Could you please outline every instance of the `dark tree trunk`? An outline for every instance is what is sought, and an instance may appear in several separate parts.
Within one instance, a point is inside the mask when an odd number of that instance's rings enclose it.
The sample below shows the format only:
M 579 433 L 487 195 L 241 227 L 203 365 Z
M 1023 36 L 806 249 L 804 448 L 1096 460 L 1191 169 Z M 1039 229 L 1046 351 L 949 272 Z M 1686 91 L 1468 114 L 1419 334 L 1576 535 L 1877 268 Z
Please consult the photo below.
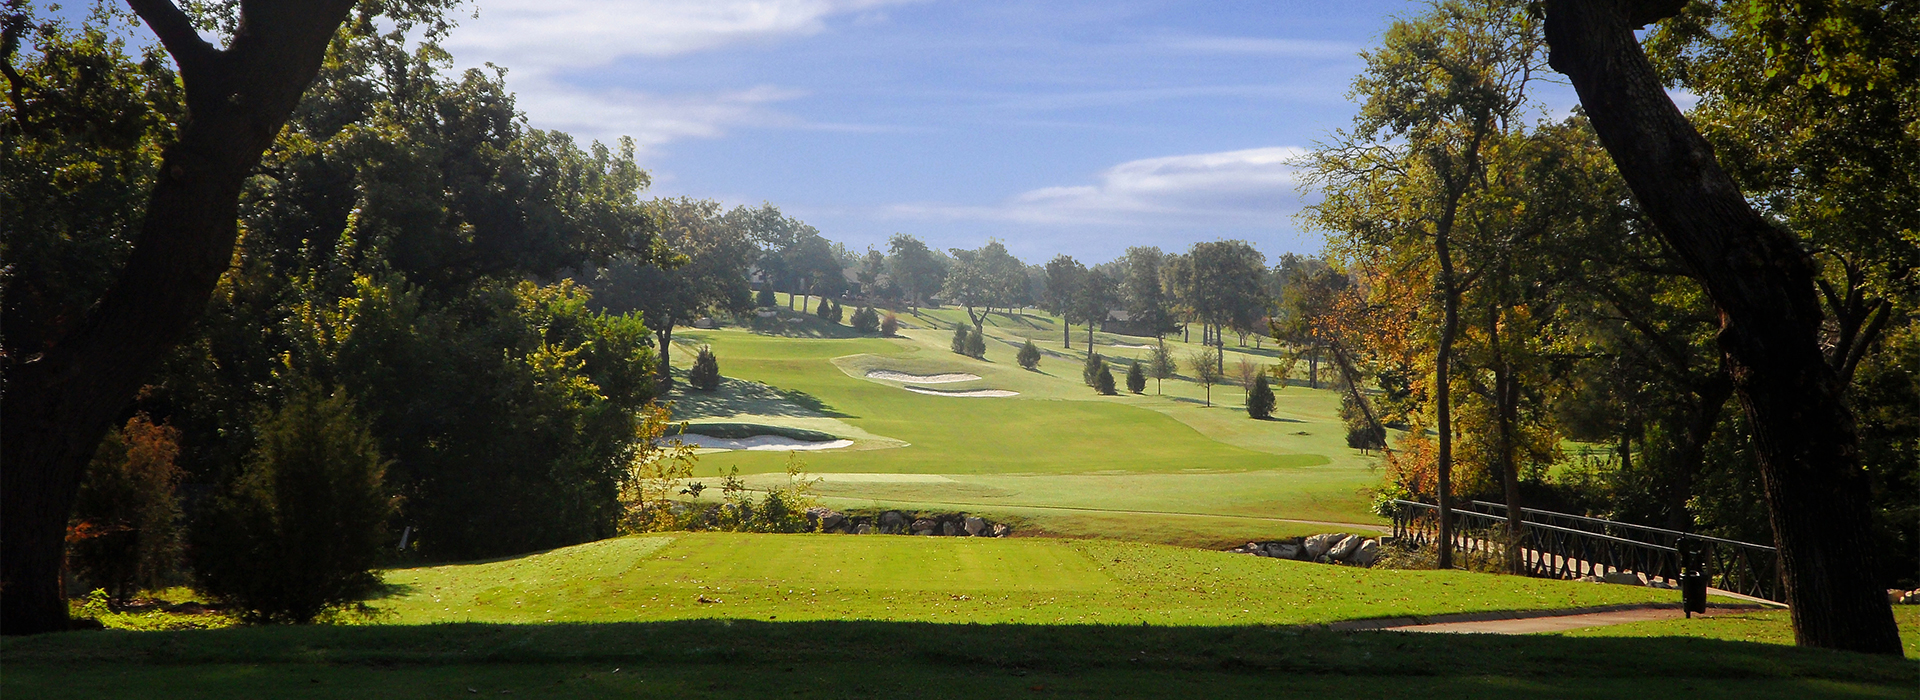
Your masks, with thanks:
M 1501 345 L 1500 324 L 1500 312 L 1503 302 L 1490 307 L 1488 317 L 1489 344 L 1492 350 L 1492 368 L 1494 372 L 1494 393 L 1498 455 L 1497 459 L 1500 471 L 1507 514 L 1507 542 L 1505 557 L 1509 573 L 1517 575 L 1522 573 L 1522 545 L 1523 519 L 1518 480 L 1518 466 L 1513 454 L 1515 442 L 1514 436 L 1517 408 L 1517 393 L 1516 380 Z
M 272 142 L 320 66 L 328 42 L 354 3 L 349 0 L 263 1 L 244 4 L 240 31 L 224 51 L 203 42 L 186 16 L 167 0 L 129 1 L 173 56 L 185 87 L 188 115 L 179 128 L 179 140 L 166 149 L 135 247 L 115 283 L 75 329 L 52 344 L 41 357 L 8 367 L 8 386 L 0 408 L 0 566 L 0 633 L 29 634 L 65 629 L 69 623 L 60 579 L 64 532 L 84 467 L 104 434 L 117 420 L 154 368 L 203 313 L 218 278 L 229 266 L 237 233 L 237 200 L 244 181 Z
M 670 356 L 673 328 L 672 318 L 668 318 L 656 332 L 660 347 L 656 377 L 656 384 L 662 394 L 671 388 L 673 381 L 671 373 Z
M 1453 567 L 1451 472 L 1452 462 L 1452 424 L 1450 391 L 1452 348 L 1458 330 L 1458 308 L 1460 296 L 1456 283 L 1447 231 L 1451 223 L 1451 210 L 1434 241 L 1440 268 L 1440 289 L 1443 296 L 1443 322 L 1436 350 L 1434 394 L 1438 435 L 1436 458 L 1436 483 L 1438 514 L 1437 568 L 1446 569 Z
M 1646 214 L 1692 275 L 1702 282 L 1722 319 L 1718 338 L 1737 394 L 1749 418 L 1797 643 L 1807 646 L 1897 655 L 1903 652 L 1887 598 L 1875 579 L 1867 478 L 1860 468 L 1853 415 L 1844 398 L 1845 385 L 1823 355 L 1818 343 L 1822 314 L 1815 291 L 1811 260 L 1792 236 L 1761 219 L 1713 157 L 1711 148 L 1673 104 L 1632 33 L 1635 28 L 1678 11 L 1682 3 L 1620 0 L 1548 0 L 1546 28 L 1552 67 L 1570 78 L 1597 133 Z
M 1062 319 L 1063 339 L 1063 348 L 1068 349 L 1071 347 L 1070 342 L 1071 335 L 1070 324 L 1066 321 L 1066 317 L 1063 313 Z

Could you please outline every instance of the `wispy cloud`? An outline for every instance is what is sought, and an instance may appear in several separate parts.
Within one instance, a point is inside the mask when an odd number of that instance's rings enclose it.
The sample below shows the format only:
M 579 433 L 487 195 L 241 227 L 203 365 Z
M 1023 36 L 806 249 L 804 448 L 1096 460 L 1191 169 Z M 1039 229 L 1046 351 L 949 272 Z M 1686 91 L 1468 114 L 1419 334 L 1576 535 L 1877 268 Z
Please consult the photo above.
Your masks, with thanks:
M 822 33 L 833 16 L 848 15 L 860 22 L 880 21 L 879 9 L 904 0 L 480 0 L 476 17 L 465 20 L 444 43 L 463 66 L 490 63 L 510 67 L 509 81 L 521 108 L 541 126 L 568 130 L 585 137 L 605 139 L 631 134 L 642 146 L 656 146 L 680 139 L 718 137 L 731 127 L 792 122 L 772 109 L 773 104 L 803 95 L 800 91 L 766 85 L 665 94 L 574 85 L 563 77 L 571 72 L 606 66 L 627 58 L 671 56 Z
M 885 212 L 896 218 L 993 220 L 1033 224 L 1150 227 L 1211 225 L 1252 226 L 1277 223 L 1300 207 L 1295 169 L 1287 163 L 1305 151 L 1296 147 L 1271 147 L 1151 158 L 1120 163 L 1099 173 L 1092 184 L 1055 186 L 1030 190 L 993 206 L 969 206 L 928 203 L 894 205 Z

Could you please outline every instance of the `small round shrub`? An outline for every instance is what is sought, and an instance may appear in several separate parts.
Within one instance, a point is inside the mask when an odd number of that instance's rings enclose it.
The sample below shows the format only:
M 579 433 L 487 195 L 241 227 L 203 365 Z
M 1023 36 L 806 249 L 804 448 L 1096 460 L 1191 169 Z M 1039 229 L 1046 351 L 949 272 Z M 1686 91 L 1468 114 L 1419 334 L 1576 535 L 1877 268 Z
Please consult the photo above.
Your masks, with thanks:
M 882 336 L 891 337 L 896 334 L 899 326 L 899 322 L 896 316 L 892 313 L 888 313 L 880 324 L 880 332 Z
M 955 333 L 950 343 L 950 347 L 953 352 L 957 354 L 968 355 L 968 342 L 970 335 L 970 329 L 966 324 L 962 323 L 955 326 Z
M 1041 358 L 1041 353 L 1035 344 L 1029 339 L 1019 351 L 1016 358 L 1019 365 L 1024 368 L 1030 370 L 1036 370 Z
M 986 351 L 984 336 L 982 328 L 975 326 L 967 339 L 967 350 L 966 354 L 977 359 L 984 359 L 984 355 Z
M 880 323 L 877 312 L 871 307 L 861 307 L 852 314 L 851 324 L 855 330 L 861 333 L 873 333 L 878 330 Z
M 699 348 L 694 362 L 688 373 L 688 384 L 694 388 L 703 391 L 715 391 L 720 383 L 720 372 L 717 365 L 717 359 L 710 346 L 703 345 Z

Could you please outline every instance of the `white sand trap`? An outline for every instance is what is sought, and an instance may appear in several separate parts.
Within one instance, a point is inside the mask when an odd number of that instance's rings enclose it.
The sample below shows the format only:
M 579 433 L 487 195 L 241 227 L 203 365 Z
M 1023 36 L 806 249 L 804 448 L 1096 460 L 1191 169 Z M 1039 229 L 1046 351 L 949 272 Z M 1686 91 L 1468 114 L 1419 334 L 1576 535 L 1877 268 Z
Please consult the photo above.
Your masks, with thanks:
M 1110 346 L 1115 348 L 1136 350 L 1141 349 L 1151 349 L 1153 345 L 1140 345 L 1120 343 L 1111 343 Z
M 689 446 L 711 449 L 761 451 L 784 451 L 795 450 L 806 451 L 844 448 L 852 445 L 854 441 L 845 439 L 816 442 L 803 441 L 783 436 L 767 435 L 760 435 L 739 439 L 723 438 L 692 434 L 673 436 Z
M 943 391 L 910 386 L 902 387 L 911 392 L 927 395 L 949 397 L 1004 397 L 1017 396 L 1018 392 L 1006 390 L 987 389 L 967 391 Z
M 886 370 L 870 370 L 865 374 L 869 378 L 907 383 L 930 384 L 950 383 L 979 380 L 980 376 L 968 373 L 948 373 L 932 375 L 917 375 Z

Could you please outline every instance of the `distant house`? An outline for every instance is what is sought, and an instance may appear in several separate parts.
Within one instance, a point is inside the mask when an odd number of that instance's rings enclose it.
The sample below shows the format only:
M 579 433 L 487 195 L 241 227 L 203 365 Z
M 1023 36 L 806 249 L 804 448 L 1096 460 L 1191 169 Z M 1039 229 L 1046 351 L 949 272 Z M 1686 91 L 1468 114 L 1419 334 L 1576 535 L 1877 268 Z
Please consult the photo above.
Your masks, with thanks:
M 1124 309 L 1110 309 L 1101 324 L 1100 330 L 1104 332 L 1122 335 L 1146 337 L 1154 337 L 1153 330 L 1131 319 L 1130 312 Z

